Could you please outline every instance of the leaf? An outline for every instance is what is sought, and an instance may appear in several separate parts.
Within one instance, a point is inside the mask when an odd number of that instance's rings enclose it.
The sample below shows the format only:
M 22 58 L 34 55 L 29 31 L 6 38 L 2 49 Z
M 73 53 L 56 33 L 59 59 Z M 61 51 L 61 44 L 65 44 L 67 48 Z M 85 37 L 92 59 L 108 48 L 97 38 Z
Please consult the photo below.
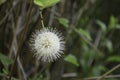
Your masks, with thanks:
M 68 19 L 64 18 L 58 18 L 59 23 L 65 27 L 67 28 L 68 27 L 68 23 L 69 23 Z
M 75 65 L 75 66 L 79 66 L 79 64 L 76 57 L 75 56 L 70 54 L 69 56 L 68 54 L 67 58 L 66 56 L 64 60 Z
M 91 41 L 92 39 L 89 33 L 86 31 L 80 28 L 79 30 L 76 29 L 75 31 L 81 34 L 87 38 L 87 39 Z
M 113 16 L 111 16 L 110 19 L 109 26 L 109 30 L 114 29 L 117 22 L 116 18 Z
M 105 40 L 105 45 L 110 53 L 114 50 L 113 49 L 112 42 L 109 40 Z
M 105 32 L 106 32 L 107 28 L 106 30 L 106 26 L 102 21 L 98 20 L 95 22 L 100 26 L 102 31 Z
M 80 58 L 80 63 L 81 67 L 85 70 L 87 70 L 88 66 L 86 61 L 83 57 L 81 60 Z
M 103 71 L 107 71 L 106 70 L 105 66 L 99 65 L 97 65 L 93 67 L 92 71 L 93 75 L 91 76 L 100 76 Z
M 6 0 L 0 0 L 0 5 L 4 3 Z
M 108 58 L 107 61 L 110 62 L 120 62 L 120 56 L 112 56 Z
M 34 3 L 40 7 L 42 9 L 52 6 L 60 1 L 61 0 L 34 0 Z
M 3 73 L 7 75 L 9 72 L 5 69 L 4 68 L 2 69 Z
M 7 66 L 13 63 L 13 60 L 7 56 L 4 55 L 0 53 L 0 60 L 4 66 Z
M 120 29 L 120 24 L 116 24 L 116 29 Z

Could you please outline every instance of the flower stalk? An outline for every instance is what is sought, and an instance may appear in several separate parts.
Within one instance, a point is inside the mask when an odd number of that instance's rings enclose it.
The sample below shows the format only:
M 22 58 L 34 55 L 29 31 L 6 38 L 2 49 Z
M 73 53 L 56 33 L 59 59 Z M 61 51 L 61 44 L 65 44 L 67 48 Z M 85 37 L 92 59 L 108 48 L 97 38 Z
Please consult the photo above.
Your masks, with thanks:
M 40 15 L 42 27 L 44 29 L 45 28 L 43 19 L 42 10 L 41 8 L 40 10 Z

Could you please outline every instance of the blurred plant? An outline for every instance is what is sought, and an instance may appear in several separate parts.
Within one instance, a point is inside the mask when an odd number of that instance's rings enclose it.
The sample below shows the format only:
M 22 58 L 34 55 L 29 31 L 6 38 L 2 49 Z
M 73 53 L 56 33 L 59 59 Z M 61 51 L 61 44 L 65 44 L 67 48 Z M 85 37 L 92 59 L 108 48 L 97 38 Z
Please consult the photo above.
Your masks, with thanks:
M 0 0 L 0 5 L 4 3 L 6 0 Z
M 60 24 L 67 28 L 69 27 L 69 20 L 65 18 L 59 17 L 57 18 Z
M 70 55 L 67 56 L 63 59 L 66 61 L 73 64 L 78 67 L 79 65 L 79 64 L 76 57 L 75 56 L 70 54 Z
M 120 26 L 119 21 L 120 23 L 119 12 L 120 12 L 119 7 L 120 0 L 110 0 L 108 3 L 108 0 L 68 0 L 70 1 L 62 0 L 31 0 L 31 2 L 28 0 L 0 0 L 0 37 L 0 49 L 2 53 L 0 55 L 0 80 L 6 80 L 10 75 L 12 80 L 18 80 L 17 77 L 21 80 L 57 80 L 77 80 L 76 78 L 83 80 L 119 80 L 120 74 L 119 70 L 120 64 L 120 57 L 119 52 L 120 44 L 119 40 L 120 32 Z M 66 49 L 64 59 L 51 63 L 39 63 L 38 60 L 35 61 L 32 56 L 31 51 L 30 53 L 31 48 L 26 47 L 26 42 L 28 42 L 29 36 L 36 28 L 40 28 L 39 25 L 42 25 L 43 29 L 46 29 L 46 25 L 49 25 L 49 27 L 52 25 L 60 29 L 65 35 L 66 44 Z M 53 60 L 53 54 L 52 57 L 49 55 L 56 50 L 58 51 L 58 47 L 49 54 L 48 52 L 46 59 L 45 57 L 42 59 L 49 61 Z M 48 46 L 50 39 L 46 39 L 45 37 L 46 41 L 43 41 L 44 46 Z M 47 30 L 53 34 L 57 32 L 56 30 L 52 32 L 52 31 Z M 14 60 L 12 60 L 8 56 L 12 57 L 16 56 Z M 40 50 L 42 49 L 37 48 L 38 52 L 44 52 Z M 10 73 L 9 69 L 13 63 L 13 65 Z M 56 6 L 52 6 L 58 3 L 59 1 L 61 3 Z M 39 7 L 37 7 L 31 4 L 32 2 Z M 36 44 L 38 48 L 42 44 L 37 44 Z M 42 57 L 37 53 L 36 57 Z M 19 60 L 18 64 L 15 63 L 18 58 Z M 19 61 L 22 65 L 22 68 L 19 66 Z M 52 35 L 45 35 L 49 38 Z M 52 36 L 52 43 L 55 39 Z M 37 43 L 42 42 L 38 40 L 36 40 Z M 44 9 L 44 15 L 41 14 Z M 43 21 L 43 16 L 45 16 L 44 19 L 45 21 Z M 55 36 L 58 36 L 59 32 Z M 36 41 L 34 40 L 32 44 Z M 48 50 L 51 51 L 51 49 Z M 45 22 L 45 26 L 44 23 Z
M 3 67 L 2 72 L 0 72 L 0 76 L 3 76 L 7 79 L 9 73 L 9 69 L 8 69 L 10 64 L 14 63 L 13 62 L 13 61 L 10 57 L 6 56 L 1 53 L 0 54 L 0 60 L 3 65 L 4 69 Z

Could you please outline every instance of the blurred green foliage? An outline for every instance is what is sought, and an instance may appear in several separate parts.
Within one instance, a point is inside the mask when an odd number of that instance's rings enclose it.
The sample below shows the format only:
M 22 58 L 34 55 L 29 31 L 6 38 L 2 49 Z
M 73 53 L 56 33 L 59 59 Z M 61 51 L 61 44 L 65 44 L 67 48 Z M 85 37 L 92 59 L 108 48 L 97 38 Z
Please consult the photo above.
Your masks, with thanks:
M 54 78 L 55 76 L 59 77 L 63 77 L 62 78 L 61 80 L 74 80 L 89 77 L 93 77 L 100 76 L 111 69 L 112 68 L 117 64 L 120 64 L 120 53 L 119 55 L 120 46 L 120 0 L 95 0 L 96 1 L 94 4 L 94 0 L 62 0 L 61 1 L 57 6 L 53 7 L 53 9 L 48 7 L 53 6 L 60 1 L 60 0 L 34 0 L 34 4 L 38 5 L 38 8 L 43 9 L 44 18 L 45 24 L 49 23 L 49 16 L 54 14 L 52 26 L 53 26 L 59 29 L 64 33 L 66 42 L 66 49 L 63 61 L 66 64 L 59 63 L 59 60 L 55 62 L 50 64 L 47 68 L 48 69 L 44 68 L 43 64 L 35 62 L 30 56 L 31 56 L 29 50 L 26 51 L 22 50 L 23 51 L 20 56 L 21 62 L 22 63 L 29 80 L 49 80 L 52 74 Z M 3 17 L 4 14 L 8 16 L 6 13 L 8 12 L 11 7 L 10 6 L 14 0 L 7 1 L 5 0 L 0 0 L 1 10 L 0 21 L 4 21 L 0 26 L 0 33 L 3 37 L 0 38 L 0 47 L 2 51 L 0 53 L 0 78 L 4 79 L 5 80 L 9 73 L 10 69 L 9 69 L 11 64 L 13 63 L 13 59 L 8 57 L 9 53 L 13 37 L 14 31 L 17 29 L 12 26 L 17 24 L 19 20 L 18 15 L 21 19 L 21 14 L 24 16 L 23 14 L 27 8 L 23 9 L 23 12 L 20 13 L 21 9 L 22 4 L 23 5 L 24 1 L 21 1 L 18 6 L 13 8 L 16 8 L 11 12 L 9 12 L 10 16 L 4 20 Z M 34 5 L 33 8 L 33 13 L 31 17 L 31 18 L 33 22 L 30 21 L 29 25 L 31 29 L 35 28 L 35 26 L 40 26 L 40 22 L 38 18 L 37 11 L 37 7 L 36 9 Z M 12 76 L 13 80 L 19 80 L 16 77 L 21 76 L 19 72 L 15 71 L 17 73 L 14 73 L 15 77 L 13 77 Z M 109 74 L 111 75 L 115 75 L 120 74 L 120 69 L 119 69 Z M 72 75 L 73 77 L 72 79 L 70 74 L 70 76 L 66 77 L 64 77 L 64 72 L 65 74 L 74 73 L 78 75 Z M 102 79 L 105 80 L 120 80 L 120 78 L 109 78 L 107 79 Z M 77 14 L 81 14 L 81 15 L 78 20 L 79 21 L 74 21 L 78 18 Z M 26 5 L 29 6 L 29 2 L 25 2 Z M 86 1 L 87 1 L 88 6 L 84 5 Z M 8 1 L 8 4 L 6 4 L 2 6 L 3 3 L 7 3 Z M 23 18 L 21 22 L 25 20 Z M 37 20 L 34 22 L 35 18 Z M 31 30 L 27 32 L 31 32 Z M 28 41 L 26 38 L 26 42 Z M 43 71 L 42 73 L 39 71 Z M 7 9 L 8 6 L 8 11 Z M 39 14 L 39 9 L 38 12 Z M 79 12 L 81 13 L 76 13 Z M 15 16 L 15 21 L 14 19 Z M 14 22 L 15 24 L 12 23 Z M 76 24 L 71 24 L 74 23 Z M 7 43 L 7 48 L 6 46 Z M 32 73 L 29 72 L 31 71 Z M 52 73 L 54 72 L 55 74 Z
M 0 5 L 4 3 L 6 0 L 0 0 Z
M 0 62 L 3 64 L 4 68 L 3 68 L 1 73 L 0 71 L 0 75 L 3 76 L 7 76 L 9 74 L 9 70 L 8 69 L 9 65 L 13 63 L 13 61 L 10 57 L 6 56 L 1 53 L 0 54 Z M 15 80 L 15 79 L 14 78 L 14 80 Z
M 75 56 L 70 54 L 71 55 L 66 56 L 64 59 L 64 60 L 73 64 L 76 66 L 79 66 L 79 64 L 76 57 Z
M 8 66 L 13 63 L 13 60 L 7 56 L 6 56 L 1 53 L 0 54 L 0 60 L 4 66 Z
M 68 26 L 69 28 L 69 20 L 65 18 L 57 18 L 60 24 L 67 28 Z

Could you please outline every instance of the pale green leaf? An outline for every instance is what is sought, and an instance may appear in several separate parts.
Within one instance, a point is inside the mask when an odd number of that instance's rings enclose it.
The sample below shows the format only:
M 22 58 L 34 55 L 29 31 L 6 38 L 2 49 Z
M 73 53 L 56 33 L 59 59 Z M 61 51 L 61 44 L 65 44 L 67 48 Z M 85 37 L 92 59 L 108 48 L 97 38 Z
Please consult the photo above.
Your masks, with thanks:
M 113 16 L 111 16 L 110 19 L 109 26 L 109 30 L 114 29 L 117 22 L 117 19 Z
M 0 60 L 4 66 L 7 66 L 13 63 L 13 60 L 7 56 L 6 56 L 1 53 L 0 54 Z
M 70 54 L 69 56 L 68 54 L 67 58 L 66 56 L 64 60 L 75 65 L 75 66 L 79 66 L 79 64 L 76 57 L 75 56 Z
M 116 24 L 116 29 L 120 29 L 120 24 Z
M 110 53 L 113 51 L 113 46 L 111 41 L 109 40 L 105 40 L 105 45 Z
M 95 22 L 100 26 L 102 31 L 105 32 L 106 32 L 107 28 L 106 30 L 106 26 L 102 21 L 98 20 Z
M 3 68 L 2 70 L 4 74 L 8 74 L 9 72 L 5 69 Z
M 59 23 L 65 27 L 68 27 L 68 23 L 69 23 L 68 19 L 64 18 L 58 18 Z
M 101 65 L 96 65 L 98 66 L 94 66 L 92 72 L 93 72 L 93 76 L 100 76 L 101 72 L 105 71 L 107 69 L 105 67 Z
M 89 32 L 82 29 L 78 29 L 80 30 L 76 30 L 88 39 L 88 40 L 92 40 L 91 36 L 90 36 Z
M 120 56 L 112 56 L 108 58 L 107 61 L 110 62 L 120 62 Z
M 42 9 L 52 6 L 60 1 L 61 0 L 34 0 L 34 3 L 40 7 Z
M 0 0 L 0 5 L 4 3 L 6 0 Z

